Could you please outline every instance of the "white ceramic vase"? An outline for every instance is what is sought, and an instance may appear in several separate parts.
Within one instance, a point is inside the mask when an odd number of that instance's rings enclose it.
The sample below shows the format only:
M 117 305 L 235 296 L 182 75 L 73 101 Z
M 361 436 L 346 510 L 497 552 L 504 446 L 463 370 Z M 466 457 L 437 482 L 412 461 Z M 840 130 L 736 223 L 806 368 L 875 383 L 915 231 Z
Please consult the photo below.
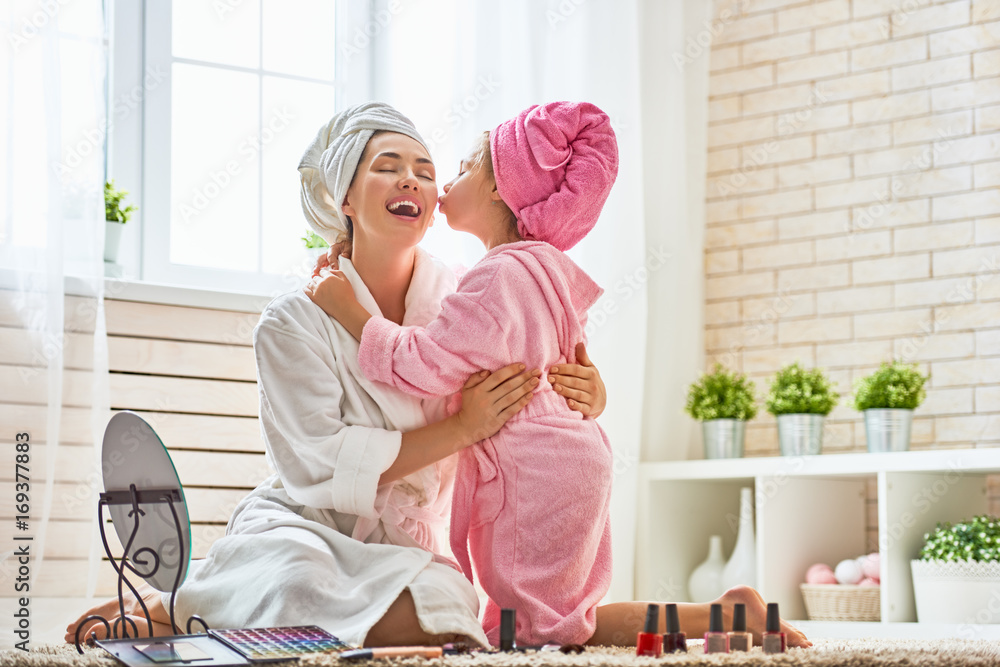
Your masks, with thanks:
M 754 529 L 753 490 L 749 488 L 741 488 L 741 494 L 739 528 L 735 547 L 731 556 L 726 564 L 721 576 L 722 592 L 738 585 L 745 585 L 756 588 L 756 554 Z
M 706 602 L 716 599 L 723 591 L 721 580 L 722 573 L 725 566 L 722 550 L 722 536 L 715 535 L 710 537 L 709 552 L 708 558 L 695 569 L 690 576 L 688 583 L 689 595 L 692 602 Z

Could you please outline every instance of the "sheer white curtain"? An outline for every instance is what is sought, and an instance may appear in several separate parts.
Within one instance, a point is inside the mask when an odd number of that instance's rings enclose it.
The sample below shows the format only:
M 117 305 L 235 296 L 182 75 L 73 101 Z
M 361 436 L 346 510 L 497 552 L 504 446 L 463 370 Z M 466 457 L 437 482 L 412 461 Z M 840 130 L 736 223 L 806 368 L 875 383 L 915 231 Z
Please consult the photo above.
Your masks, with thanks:
M 549 1 L 529 0 L 480 1 L 456 0 L 410 0 L 382 5 L 381 9 L 397 8 L 377 42 L 375 98 L 390 102 L 409 115 L 431 144 L 441 184 L 451 179 L 476 136 L 532 104 L 558 100 L 592 101 L 610 114 L 618 137 L 621 161 L 619 177 L 596 228 L 570 254 L 606 291 L 590 313 L 589 353 L 601 371 L 609 392 L 608 408 L 599 421 L 608 433 L 614 450 L 616 472 L 612 502 L 612 526 L 614 545 L 614 577 L 609 600 L 632 599 L 637 466 L 639 461 L 646 341 L 648 260 L 643 207 L 640 107 L 639 26 L 636 0 Z M 423 246 L 447 260 L 470 265 L 484 254 L 480 243 L 471 236 L 452 232 L 441 218 L 428 234 Z
M 31 598 L 78 597 L 92 594 L 100 561 L 96 538 L 96 494 L 101 487 L 98 446 L 108 417 L 108 365 L 103 302 L 103 184 L 105 173 L 105 42 L 102 0 L 77 0 L 71 3 L 10 1 L 0 11 L 0 31 L 5 46 L 0 51 L 0 185 L 0 432 L 4 455 L 3 494 L 8 501 L 14 497 L 15 435 L 28 434 L 28 511 L 24 529 L 10 516 L 0 517 L 4 525 L 0 577 L 4 596 L 13 595 L 16 561 L 7 553 L 13 543 L 10 534 L 30 538 Z

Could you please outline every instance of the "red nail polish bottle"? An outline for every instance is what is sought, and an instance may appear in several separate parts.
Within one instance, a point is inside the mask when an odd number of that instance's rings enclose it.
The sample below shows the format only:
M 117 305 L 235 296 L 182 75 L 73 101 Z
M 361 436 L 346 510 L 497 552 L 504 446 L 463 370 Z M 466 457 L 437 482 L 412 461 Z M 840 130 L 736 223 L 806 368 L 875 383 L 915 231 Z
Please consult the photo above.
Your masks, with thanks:
M 680 630 L 678 611 L 677 605 L 672 603 L 666 605 L 666 634 L 663 635 L 663 647 L 664 653 L 687 653 L 686 634 Z
M 778 603 L 768 603 L 767 608 L 767 612 L 766 631 L 763 636 L 763 649 L 765 653 L 784 653 L 786 650 L 786 634 L 781 631 Z
M 658 612 L 659 608 L 658 604 L 648 604 L 644 630 L 637 635 L 637 656 L 643 656 L 660 657 L 662 650 L 662 638 L 658 631 Z
M 712 604 L 710 607 L 710 625 L 709 630 L 704 636 L 704 653 L 729 653 L 729 639 L 723 627 L 723 617 L 721 604 Z

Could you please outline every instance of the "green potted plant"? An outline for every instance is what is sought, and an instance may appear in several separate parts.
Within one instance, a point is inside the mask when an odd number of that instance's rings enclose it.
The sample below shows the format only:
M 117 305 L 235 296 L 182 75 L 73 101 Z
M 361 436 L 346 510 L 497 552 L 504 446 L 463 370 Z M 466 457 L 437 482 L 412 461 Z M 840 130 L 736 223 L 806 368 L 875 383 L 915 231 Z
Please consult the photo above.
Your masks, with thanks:
M 913 412 L 922 402 L 926 395 L 924 385 L 928 377 L 920 373 L 915 363 L 908 364 L 898 360 L 883 362 L 875 372 L 858 380 L 855 385 L 854 408 L 864 414 L 868 452 L 882 452 L 905 451 L 909 449 Z
M 698 381 L 690 385 L 685 409 L 688 414 L 702 423 L 705 458 L 737 458 L 743 455 L 745 436 L 745 424 L 757 414 L 754 383 L 741 373 L 728 371 L 718 362 L 711 373 L 701 375 Z
M 1000 612 L 995 611 L 995 599 L 1000 598 L 1000 518 L 981 515 L 953 525 L 949 523 L 938 523 L 935 531 L 924 535 L 924 545 L 917 559 L 911 561 L 915 600 L 919 622 L 944 623 L 963 623 L 971 620 L 977 623 L 1000 623 Z M 990 618 L 981 618 L 985 612 Z
M 303 242 L 306 246 L 306 250 L 310 250 L 313 254 L 318 256 L 322 253 L 326 252 L 330 245 L 324 238 L 312 230 L 307 228 L 305 236 L 301 237 Z
M 766 410 L 777 418 L 780 453 L 785 456 L 816 455 L 821 454 L 824 419 L 840 400 L 830 381 L 820 369 L 805 369 L 797 361 L 779 370 L 772 382 L 765 400 Z
M 106 223 L 104 261 L 112 263 L 116 263 L 120 244 L 121 233 L 125 224 L 129 221 L 133 212 L 137 210 L 135 206 L 131 205 L 122 206 L 123 199 L 130 193 L 124 190 L 116 189 L 113 179 L 106 182 L 104 188 L 104 196 L 106 212 Z

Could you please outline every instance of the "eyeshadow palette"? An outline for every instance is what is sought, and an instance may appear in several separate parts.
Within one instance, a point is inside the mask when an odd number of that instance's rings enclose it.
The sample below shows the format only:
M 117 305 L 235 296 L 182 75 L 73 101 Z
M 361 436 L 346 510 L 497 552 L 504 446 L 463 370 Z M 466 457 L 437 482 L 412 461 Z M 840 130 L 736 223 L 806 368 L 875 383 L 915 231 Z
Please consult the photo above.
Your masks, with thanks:
M 252 662 L 264 662 L 296 659 L 299 655 L 348 650 L 355 648 L 317 626 L 300 626 L 298 627 L 284 627 L 210 630 L 209 634 L 217 638 L 243 655 Z

